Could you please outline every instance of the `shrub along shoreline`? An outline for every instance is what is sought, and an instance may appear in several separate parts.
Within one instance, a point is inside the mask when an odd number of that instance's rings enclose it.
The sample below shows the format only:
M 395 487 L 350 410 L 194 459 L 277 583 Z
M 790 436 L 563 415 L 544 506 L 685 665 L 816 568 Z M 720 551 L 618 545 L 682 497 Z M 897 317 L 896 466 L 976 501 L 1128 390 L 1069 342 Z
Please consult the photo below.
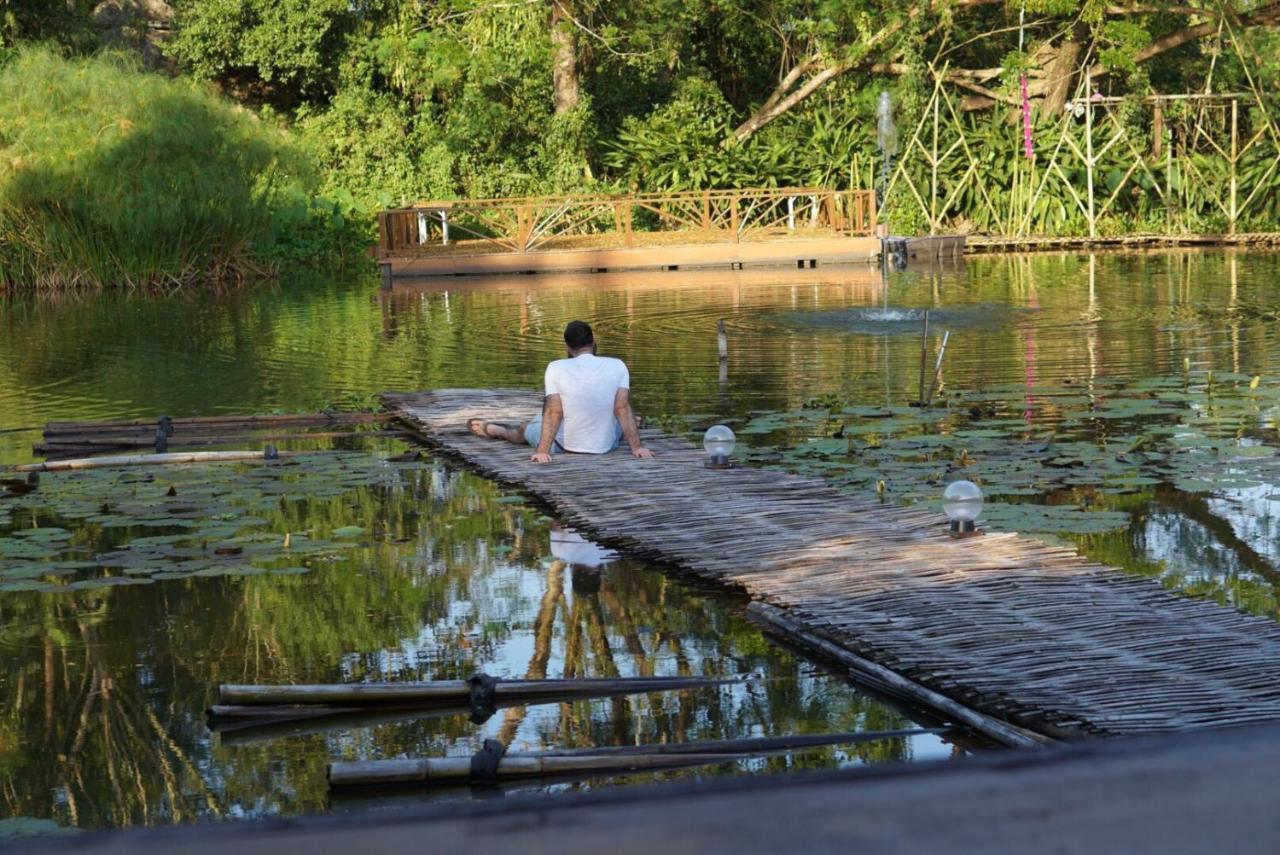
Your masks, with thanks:
M 169 289 L 193 285 L 225 285 L 273 275 L 283 264 L 343 261 L 361 241 L 367 224 L 351 221 L 336 203 L 319 196 L 317 172 L 288 132 L 218 94 L 211 85 L 145 72 L 131 56 L 114 53 L 68 59 L 45 47 L 27 47 L 0 67 L 0 290 L 49 291 L 116 287 Z
M 374 238 L 374 212 L 419 200 L 797 186 L 885 190 L 881 218 L 898 234 L 949 232 L 1073 242 L 1091 233 L 1106 242 L 1146 234 L 1195 237 L 1280 231 L 1280 17 L 1245 0 L 1198 7 L 1129 6 L 1072 0 L 1044 4 L 1026 21 L 1009 3 L 943 4 L 950 12 L 879 1 L 771 6 L 766 13 L 741 2 L 600 2 L 565 20 L 544 5 L 456 0 L 442 6 L 399 0 L 281 4 L 272 0 L 175 0 L 162 35 L 147 36 L 143 53 L 180 76 L 149 73 L 125 54 L 85 55 L 109 39 L 92 5 L 73 4 L 55 16 L 46 5 L 19 3 L 0 24 L 0 289 L 217 286 L 287 270 L 355 261 Z M 882 133 L 876 105 L 887 92 L 897 126 Z M 898 156 L 887 165 L 879 143 L 897 139 Z M 32 39 L 54 40 L 56 47 L 14 47 Z

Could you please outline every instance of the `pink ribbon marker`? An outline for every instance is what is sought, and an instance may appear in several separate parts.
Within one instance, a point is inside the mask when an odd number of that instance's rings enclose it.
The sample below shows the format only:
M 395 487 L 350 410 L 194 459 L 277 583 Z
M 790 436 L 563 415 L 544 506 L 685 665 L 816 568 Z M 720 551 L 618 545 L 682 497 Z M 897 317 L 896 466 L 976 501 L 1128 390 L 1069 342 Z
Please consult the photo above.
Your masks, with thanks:
M 1024 148 L 1025 156 L 1030 160 L 1034 159 L 1031 117 L 1031 109 L 1029 101 L 1029 91 L 1027 74 L 1023 73 L 1020 78 L 1022 104 L 1024 139 Z

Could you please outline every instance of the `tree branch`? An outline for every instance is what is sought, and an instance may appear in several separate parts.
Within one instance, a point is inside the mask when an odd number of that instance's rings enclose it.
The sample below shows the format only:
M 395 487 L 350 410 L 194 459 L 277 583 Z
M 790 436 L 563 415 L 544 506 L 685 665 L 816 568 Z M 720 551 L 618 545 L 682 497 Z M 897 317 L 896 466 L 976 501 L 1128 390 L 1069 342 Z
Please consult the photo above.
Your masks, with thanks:
M 1218 21 L 1215 20 L 1188 27 L 1165 36 L 1154 41 L 1135 55 L 1134 59 L 1135 63 L 1142 63 L 1189 42 L 1214 33 L 1218 28 Z M 1280 2 L 1272 2 L 1263 6 L 1251 14 L 1237 18 L 1237 23 L 1243 27 L 1262 26 L 1280 21 Z M 1089 69 L 1090 76 L 1095 79 L 1110 75 L 1113 71 L 1099 63 Z
M 771 95 L 772 106 L 762 108 L 734 131 L 734 137 L 739 141 L 745 140 L 761 128 L 786 112 L 813 93 L 827 82 L 854 67 L 856 63 L 844 63 L 824 68 L 805 82 L 801 87 L 784 98 L 776 101 Z
M 1020 99 L 999 93 L 980 84 L 999 77 L 1004 73 L 1003 69 L 995 69 L 951 70 L 941 75 L 942 79 L 959 87 L 976 93 L 993 103 L 999 102 L 1014 105 L 1020 104 Z M 879 63 L 866 67 L 867 72 L 899 76 L 908 73 L 909 67 L 901 63 Z
M 943 0 L 928 0 L 912 7 L 903 19 L 886 26 L 860 46 L 860 57 L 855 60 L 846 60 L 827 65 L 793 91 L 789 91 L 808 73 L 822 64 L 818 55 L 811 56 L 790 70 L 762 105 L 744 122 L 735 129 L 733 135 L 737 141 L 742 142 L 805 99 L 827 82 L 863 64 L 868 54 L 921 15 L 935 11 Z M 1006 0 L 956 0 L 955 7 L 963 9 L 1002 4 Z
M 779 82 L 764 104 L 760 106 L 759 111 L 765 111 L 770 109 L 806 74 L 820 63 L 821 57 L 815 54 L 792 67 Z
M 902 75 L 909 67 L 896 62 L 870 63 L 868 55 L 922 14 L 935 11 L 941 0 L 928 0 L 912 7 L 903 19 L 886 26 L 861 46 L 859 58 L 824 64 L 818 54 L 812 55 L 796 65 L 783 77 L 770 95 L 754 114 L 734 130 L 734 138 L 743 141 L 796 106 L 832 79 L 858 68 L 880 73 Z M 1019 104 L 1020 98 L 1003 94 L 983 85 L 1002 76 L 1004 69 L 952 69 L 943 78 L 949 82 L 979 95 L 981 99 L 970 99 L 973 103 L 988 106 L 995 103 Z M 1134 62 L 1143 63 L 1180 46 L 1215 32 L 1219 25 L 1216 20 L 1193 25 L 1155 40 L 1136 54 Z M 1109 15 L 1125 15 L 1163 13 L 1202 15 L 1206 10 L 1185 6 L 1163 6 L 1137 3 L 1131 6 L 1113 5 L 1106 10 Z M 1235 19 L 1242 28 L 1280 23 L 1280 2 L 1268 2 L 1251 13 Z M 1046 69 L 1032 69 L 1027 75 L 1034 80 L 1030 88 L 1032 97 L 1044 96 L 1055 82 Z M 958 0 L 954 7 L 962 9 L 998 4 L 1004 0 Z M 1100 64 L 1094 64 L 1089 72 L 1094 79 L 1112 74 L 1111 70 Z

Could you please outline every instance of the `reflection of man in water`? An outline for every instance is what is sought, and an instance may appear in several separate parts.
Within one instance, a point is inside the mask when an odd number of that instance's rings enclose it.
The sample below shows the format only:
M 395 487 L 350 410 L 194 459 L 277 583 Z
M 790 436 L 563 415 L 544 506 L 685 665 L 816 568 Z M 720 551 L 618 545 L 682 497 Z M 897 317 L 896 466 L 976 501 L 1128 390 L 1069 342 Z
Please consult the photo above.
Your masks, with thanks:
M 530 459 L 537 463 L 549 463 L 552 454 L 566 451 L 593 454 L 607 453 L 617 447 L 625 436 L 634 457 L 645 458 L 654 456 L 641 442 L 629 398 L 629 371 L 620 359 L 596 356 L 595 340 L 590 326 L 583 321 L 571 321 L 563 332 L 568 358 L 553 361 L 546 367 L 543 415 L 516 427 L 474 418 L 468 422 L 469 429 L 478 435 L 535 447 Z
M 598 592 L 600 585 L 600 568 L 618 558 L 618 554 L 584 538 L 573 529 L 554 524 L 551 531 L 550 550 L 553 557 L 569 565 L 571 572 L 572 586 L 575 593 L 590 594 Z

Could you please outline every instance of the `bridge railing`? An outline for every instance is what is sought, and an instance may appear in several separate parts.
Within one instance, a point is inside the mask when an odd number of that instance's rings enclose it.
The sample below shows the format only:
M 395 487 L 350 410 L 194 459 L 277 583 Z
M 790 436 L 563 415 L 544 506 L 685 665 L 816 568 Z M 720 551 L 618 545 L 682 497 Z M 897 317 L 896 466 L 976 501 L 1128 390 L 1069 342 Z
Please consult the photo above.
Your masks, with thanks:
M 671 244 L 676 242 L 729 243 L 808 234 L 834 236 L 872 235 L 877 221 L 873 191 L 814 188 L 763 188 L 624 195 L 585 195 L 426 202 L 378 213 L 380 257 L 411 256 L 456 251 L 527 253 L 540 250 Z

